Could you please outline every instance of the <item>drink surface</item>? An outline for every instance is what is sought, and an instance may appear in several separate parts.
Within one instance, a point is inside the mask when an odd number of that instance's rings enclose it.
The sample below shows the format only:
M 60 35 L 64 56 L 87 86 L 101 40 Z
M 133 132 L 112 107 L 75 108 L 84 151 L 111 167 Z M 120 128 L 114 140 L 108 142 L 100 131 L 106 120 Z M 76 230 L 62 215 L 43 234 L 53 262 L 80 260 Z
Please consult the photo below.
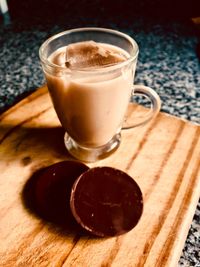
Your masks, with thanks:
M 113 45 L 102 43 L 97 43 L 93 41 L 86 41 L 84 42 L 73 43 L 67 46 L 60 48 L 50 55 L 49 59 L 53 64 L 59 65 L 63 67 L 67 67 L 71 69 L 96 69 L 104 67 L 112 66 L 125 61 L 129 58 L 129 54 L 124 50 L 117 47 Z
M 90 41 L 88 42 L 77 43 L 64 47 L 60 48 L 50 55 L 48 59 L 56 65 L 69 68 L 69 72 L 61 72 L 49 73 L 45 72 L 48 86 L 54 105 L 56 111 L 62 125 L 70 136 L 80 145 L 88 147 L 96 147 L 104 145 L 111 140 L 114 135 L 120 130 L 130 97 L 132 89 L 133 75 L 132 66 L 126 66 L 113 69 L 110 67 L 127 60 L 129 56 L 127 52 L 116 46 L 102 43 L 96 43 Z M 75 71 L 78 69 L 83 71 Z

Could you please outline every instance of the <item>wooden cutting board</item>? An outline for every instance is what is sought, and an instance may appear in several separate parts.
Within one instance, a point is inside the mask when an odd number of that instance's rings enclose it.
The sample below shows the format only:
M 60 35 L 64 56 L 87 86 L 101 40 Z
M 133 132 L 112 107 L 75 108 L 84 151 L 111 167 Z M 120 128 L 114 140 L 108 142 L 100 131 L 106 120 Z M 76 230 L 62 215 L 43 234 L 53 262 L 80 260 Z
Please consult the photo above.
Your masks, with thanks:
M 197 205 L 200 193 L 200 127 L 161 112 L 155 119 L 145 126 L 123 132 L 121 146 L 115 153 L 108 158 L 88 166 L 113 166 L 125 171 L 135 179 L 141 188 L 144 198 L 144 211 L 141 219 L 136 227 L 126 234 L 113 238 L 94 238 L 87 236 L 80 237 L 79 233 L 75 233 L 61 229 L 52 223 L 48 222 L 37 216 L 28 209 L 22 200 L 23 191 L 28 181 L 35 171 L 56 162 L 70 158 L 63 144 L 63 133 L 51 103 L 46 87 L 44 86 L 0 116 L 0 168 L 1 172 L 0 179 L 0 266 L 27 266 L 51 266 L 55 267 L 64 266 L 82 266 L 86 267 L 125 266 L 177 266 L 178 261 Z M 140 107 L 136 107 L 139 112 L 145 112 Z

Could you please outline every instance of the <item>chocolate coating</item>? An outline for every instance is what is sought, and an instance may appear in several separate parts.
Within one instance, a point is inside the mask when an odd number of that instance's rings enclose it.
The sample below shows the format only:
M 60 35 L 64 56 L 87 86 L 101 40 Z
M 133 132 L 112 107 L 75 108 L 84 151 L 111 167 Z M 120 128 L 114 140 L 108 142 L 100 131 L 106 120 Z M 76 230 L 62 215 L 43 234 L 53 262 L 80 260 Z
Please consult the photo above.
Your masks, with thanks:
M 72 188 L 70 202 L 70 206 L 73 214 L 78 223 L 84 228 L 93 234 L 101 237 L 108 236 L 113 236 L 122 234 L 132 229 L 138 222 L 142 214 L 143 208 L 143 202 L 142 193 L 136 182 L 127 174 L 119 170 L 109 167 L 96 167 L 85 172 L 77 179 Z
M 35 198 L 36 206 L 37 210 L 42 217 L 53 222 L 58 223 L 63 225 L 71 223 L 74 219 L 71 213 L 70 206 L 70 198 L 72 186 L 75 181 L 81 174 L 89 169 L 86 165 L 80 162 L 74 161 L 63 161 L 54 164 L 44 169 L 37 178 L 35 186 Z

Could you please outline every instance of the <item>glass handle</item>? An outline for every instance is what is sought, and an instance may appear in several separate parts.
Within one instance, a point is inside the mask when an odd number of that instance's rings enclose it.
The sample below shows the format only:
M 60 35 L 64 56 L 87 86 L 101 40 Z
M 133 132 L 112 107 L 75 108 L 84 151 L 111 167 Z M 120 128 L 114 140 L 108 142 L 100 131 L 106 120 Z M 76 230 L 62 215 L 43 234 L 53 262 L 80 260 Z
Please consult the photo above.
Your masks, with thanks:
M 146 112 L 140 112 L 141 115 L 137 116 L 130 116 L 134 111 L 135 104 L 131 102 L 129 104 L 129 108 L 132 109 L 127 111 L 130 112 L 129 115 L 125 116 L 125 118 L 122 129 L 129 129 L 145 124 L 155 117 L 159 112 L 161 107 L 161 102 L 160 98 L 156 92 L 152 89 L 149 87 L 142 85 L 134 85 L 133 88 L 132 93 L 132 97 L 137 96 L 142 96 L 147 98 L 151 103 L 151 105 L 150 110 L 149 110 Z M 136 113 L 138 112 L 136 111 L 135 111 Z

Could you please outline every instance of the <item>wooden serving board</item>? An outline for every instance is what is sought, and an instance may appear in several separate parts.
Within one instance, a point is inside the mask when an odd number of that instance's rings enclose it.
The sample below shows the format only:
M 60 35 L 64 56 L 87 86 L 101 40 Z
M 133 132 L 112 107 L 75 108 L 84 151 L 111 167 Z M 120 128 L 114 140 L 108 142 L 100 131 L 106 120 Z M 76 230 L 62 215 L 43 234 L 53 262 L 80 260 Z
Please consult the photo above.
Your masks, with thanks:
M 137 226 L 126 234 L 112 238 L 94 238 L 87 236 L 80 237 L 79 233 L 73 233 L 63 230 L 35 215 L 24 204 L 22 200 L 22 193 L 27 183 L 34 172 L 39 169 L 59 161 L 70 158 L 63 144 L 63 133 L 51 103 L 46 87 L 44 86 L 0 116 L 0 258 L 0 265 L 5 267 L 22 266 L 26 267 L 49 266 L 57 267 L 62 266 L 82 266 L 86 267 L 125 266 L 168 266 L 172 267 L 177 265 L 198 201 L 200 193 L 200 127 L 191 123 L 163 113 L 159 114 L 155 119 L 145 126 L 123 132 L 121 146 L 112 156 L 89 166 L 113 166 L 125 171 L 135 179 L 141 188 L 144 198 L 144 209 L 142 217 Z M 137 106 L 138 112 L 144 111 Z

